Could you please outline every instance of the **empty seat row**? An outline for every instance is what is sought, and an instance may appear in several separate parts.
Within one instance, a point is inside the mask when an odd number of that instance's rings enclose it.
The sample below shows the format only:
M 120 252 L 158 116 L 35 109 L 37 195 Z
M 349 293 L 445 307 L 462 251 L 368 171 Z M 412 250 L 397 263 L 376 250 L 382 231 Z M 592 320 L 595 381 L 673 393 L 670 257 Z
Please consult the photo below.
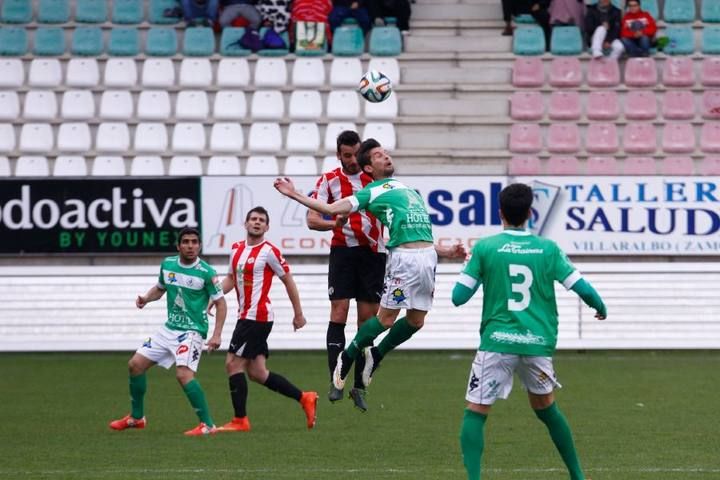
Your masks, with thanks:
M 635 154 L 654 154 L 658 148 L 658 129 L 651 123 L 637 122 L 627 124 L 624 128 L 622 138 L 622 148 L 625 152 Z M 618 128 L 614 123 L 590 123 L 584 135 L 584 150 L 591 154 L 615 154 L 621 149 L 621 143 Z M 660 144 L 662 151 L 666 153 L 694 153 L 697 146 L 695 130 L 691 123 L 666 123 L 662 130 Z M 580 130 L 577 125 L 568 123 L 550 124 L 546 133 L 546 146 L 549 153 L 574 154 L 582 151 Z M 511 129 L 509 141 L 510 151 L 514 153 L 540 153 L 543 149 L 543 136 L 540 126 L 535 124 L 514 124 Z M 700 148 L 703 152 L 712 153 L 720 152 L 720 122 L 708 122 L 703 125 L 700 134 Z
M 320 87 L 326 85 L 327 79 L 323 60 L 319 58 L 298 58 L 292 62 L 292 74 L 288 76 L 288 64 L 283 58 L 260 58 L 255 62 L 252 76 L 249 62 L 242 58 L 223 58 L 215 65 L 207 58 L 186 58 L 179 62 L 178 72 L 172 59 L 158 58 L 146 59 L 138 64 L 137 60 L 125 58 L 112 58 L 103 63 L 91 58 L 72 58 L 64 65 L 59 59 L 37 58 L 30 61 L 27 77 L 22 59 L 0 59 L 0 88 L 20 88 L 26 83 L 32 87 L 57 87 L 63 85 L 71 87 L 94 87 L 98 86 L 133 88 L 137 86 L 169 88 L 177 85 L 181 87 L 243 87 L 252 84 L 259 87 L 282 87 L 287 85 L 289 76 L 291 84 L 296 87 Z M 357 87 L 364 69 L 359 58 L 334 58 L 330 66 L 329 85 L 336 87 Z M 397 60 L 393 58 L 372 58 L 367 68 L 382 71 L 397 85 L 400 73 Z M 101 79 L 101 64 L 104 66 Z
M 664 119 L 692 120 L 696 116 L 696 101 L 693 92 L 686 90 L 668 90 L 660 96 L 649 90 L 631 90 L 621 99 L 616 91 L 608 90 L 595 90 L 587 95 L 584 109 L 586 117 L 590 120 L 617 120 L 621 114 L 621 105 L 626 120 L 656 120 L 659 112 Z M 583 115 L 583 110 L 580 93 L 576 91 L 559 90 L 551 93 L 547 106 L 548 116 L 551 120 L 579 120 Z M 542 93 L 535 91 L 517 91 L 512 95 L 510 113 L 512 119 L 528 121 L 543 119 L 546 109 Z M 720 119 L 720 90 L 707 90 L 702 93 L 700 111 L 703 119 Z M 658 98 L 662 106 L 658 110 Z
M 246 148 L 244 130 L 240 123 L 220 122 L 213 124 L 208 133 L 202 123 L 176 123 L 170 135 L 168 127 L 161 123 L 139 123 L 132 134 L 127 124 L 114 122 L 101 123 L 94 132 L 87 123 L 70 122 L 61 124 L 55 133 L 51 125 L 43 123 L 28 123 L 16 130 L 11 124 L 0 124 L 0 153 L 11 153 L 17 150 L 24 153 L 46 154 L 55 150 L 66 153 L 95 151 L 105 153 L 120 153 L 129 151 L 161 153 L 169 150 L 174 153 L 193 153 L 200 154 L 206 151 L 228 153 L 237 153 Z M 256 122 L 251 125 L 247 139 L 247 151 L 276 153 L 285 147 L 286 151 L 316 153 L 323 148 L 327 151 L 336 151 L 336 136 L 344 130 L 357 128 L 351 123 L 330 123 L 325 130 L 324 144 L 321 145 L 320 129 L 317 124 L 310 122 L 290 123 L 284 136 L 280 124 L 268 122 Z M 363 138 L 376 138 L 386 149 L 395 149 L 396 135 L 392 123 L 365 123 L 362 134 Z M 15 131 L 19 129 L 19 142 Z
M 572 57 L 559 57 L 552 60 L 549 69 L 548 83 L 554 87 L 573 88 L 583 85 L 583 72 L 579 59 Z M 661 81 L 663 85 L 671 87 L 687 87 L 694 86 L 696 81 L 695 66 L 692 57 L 668 57 L 663 64 Z M 624 84 L 633 87 L 648 87 L 657 86 L 659 77 L 657 64 L 654 58 L 631 58 L 626 61 L 624 73 Z M 515 87 L 543 87 L 546 81 L 543 60 L 535 57 L 522 57 L 515 60 L 512 75 L 512 82 Z M 587 72 L 587 84 L 592 87 L 615 87 L 620 85 L 621 81 L 620 67 L 617 61 L 607 58 L 588 61 Z M 699 81 L 702 85 L 708 87 L 720 86 L 720 57 L 709 57 L 702 61 Z
M 179 120 L 204 120 L 210 118 L 217 120 L 240 120 L 245 118 L 247 109 L 245 94 L 242 90 L 222 90 L 214 94 L 214 102 L 210 101 L 207 93 L 202 90 L 184 90 L 177 93 L 172 103 L 169 92 L 161 90 L 146 90 L 137 95 L 137 105 L 132 93 L 126 90 L 106 90 L 99 96 L 99 110 L 96 106 L 94 92 L 87 90 L 68 90 L 63 93 L 59 102 L 55 93 L 50 90 L 32 90 L 25 93 L 23 102 L 15 91 L 0 91 L 0 120 L 52 120 L 59 117 L 64 120 L 89 120 L 97 117 L 104 120 L 168 120 L 173 117 Z M 294 90 L 290 95 L 287 113 L 290 119 L 307 120 L 318 120 L 326 113 L 329 119 L 357 120 L 361 115 L 361 105 L 365 104 L 364 117 L 368 119 L 391 119 L 396 117 L 398 112 L 397 95 L 379 103 L 360 102 L 358 92 L 351 90 L 334 90 L 327 95 L 327 109 L 318 90 Z M 282 120 L 286 114 L 285 100 L 282 92 L 278 90 L 258 90 L 252 94 L 250 105 L 250 117 L 255 120 Z
M 143 0 L 114 0 L 110 2 L 103 0 L 76 0 L 72 2 L 68 0 L 39 0 L 36 16 L 34 14 L 32 0 L 3 0 L 0 12 L 0 21 L 6 23 L 15 23 L 20 24 L 32 22 L 33 19 L 40 23 L 56 24 L 72 21 L 83 23 L 103 23 L 108 21 L 120 24 L 138 24 L 146 20 L 155 24 L 167 24 L 179 22 L 180 16 L 172 10 L 180 8 L 180 2 L 176 0 L 150 0 L 146 18 Z M 73 13 L 71 7 L 74 3 L 75 8 Z
M 701 160 L 696 168 L 694 160 L 690 157 L 684 156 L 670 156 L 657 160 L 651 157 L 629 157 L 623 160 L 619 160 L 614 157 L 604 157 L 592 156 L 583 162 L 572 156 L 551 156 L 544 165 L 538 157 L 530 156 L 514 156 L 508 164 L 508 173 L 515 176 L 544 174 L 549 175 L 648 175 L 692 175 L 696 174 L 705 175 L 720 175 L 720 157 L 705 157 Z

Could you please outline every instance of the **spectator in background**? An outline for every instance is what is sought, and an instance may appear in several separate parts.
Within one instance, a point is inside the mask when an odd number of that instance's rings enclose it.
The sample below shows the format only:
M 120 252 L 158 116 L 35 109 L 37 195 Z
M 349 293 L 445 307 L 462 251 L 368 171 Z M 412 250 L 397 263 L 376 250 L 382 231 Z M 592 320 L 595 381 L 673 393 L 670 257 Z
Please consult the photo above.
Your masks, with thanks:
M 598 58 L 603 56 L 603 50 L 607 50 L 611 49 L 610 57 L 617 60 L 622 54 L 624 50 L 620 37 L 620 28 L 622 13 L 619 8 L 615 7 L 610 0 L 599 0 L 597 4 L 588 6 L 585 19 L 585 30 L 589 36 L 592 53 L 593 58 Z
M 277 33 L 281 33 L 287 31 L 290 23 L 290 0 L 258 0 L 257 7 L 262 16 L 264 24 L 273 28 Z
M 582 0 L 552 0 L 549 7 L 550 23 L 553 27 L 554 25 L 563 26 L 574 25 L 578 27 L 582 30 L 584 26 L 585 5 Z
M 505 27 L 502 33 L 503 36 L 509 36 L 513 35 L 513 29 L 511 21 L 513 16 L 524 15 L 531 15 L 537 24 L 543 28 L 546 37 L 546 41 L 549 50 L 550 28 L 550 17 L 548 11 L 551 0 L 502 0 L 503 16 L 505 23 Z
M 369 33 L 371 26 L 369 14 L 364 2 L 364 0 L 332 0 L 333 7 L 328 19 L 332 32 L 348 18 L 354 18 L 362 29 L 365 34 Z
M 400 31 L 405 34 L 409 33 L 409 20 L 411 12 L 410 0 L 368 0 L 368 8 L 372 21 L 377 26 L 385 26 L 385 17 L 395 17 L 397 20 L 397 25 Z
M 219 0 L 181 0 L 183 16 L 188 25 L 192 25 L 198 23 L 202 23 L 210 26 L 218 20 Z
M 241 18 L 245 20 L 247 27 L 253 30 L 259 30 L 262 22 L 262 16 L 255 6 L 256 0 L 221 0 L 221 5 L 222 9 L 218 21 L 219 25 L 223 28 L 231 25 Z
M 626 5 L 628 9 L 622 19 L 621 28 L 621 41 L 626 52 L 629 57 L 645 57 L 649 55 L 653 40 L 657 31 L 657 27 L 654 19 L 649 13 L 642 10 L 640 4 L 640 0 L 628 0 Z

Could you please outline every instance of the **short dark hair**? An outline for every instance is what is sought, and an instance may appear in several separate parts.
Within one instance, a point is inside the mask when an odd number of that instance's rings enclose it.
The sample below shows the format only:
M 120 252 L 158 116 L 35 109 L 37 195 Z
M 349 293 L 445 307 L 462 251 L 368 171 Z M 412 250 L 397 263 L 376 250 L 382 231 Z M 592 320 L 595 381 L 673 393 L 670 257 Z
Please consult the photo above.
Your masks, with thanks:
M 373 138 L 369 138 L 362 142 L 358 154 L 358 164 L 360 167 L 361 171 L 364 171 L 364 167 L 371 164 L 370 155 L 370 151 L 375 148 L 382 146 L 378 141 Z
M 354 146 L 361 142 L 360 138 L 357 132 L 350 130 L 345 130 L 340 133 L 337 137 L 336 144 L 338 154 L 339 153 L 342 145 L 349 146 Z
M 180 245 L 182 241 L 182 238 L 187 235 L 195 235 L 197 236 L 199 241 L 202 242 L 201 236 L 199 231 L 197 228 L 191 227 L 183 227 L 178 234 L 177 241 L 177 245 Z
M 265 216 L 266 218 L 266 222 L 269 226 L 269 216 L 268 212 L 264 207 L 260 206 L 256 206 L 247 212 L 245 222 L 249 221 L 250 217 L 253 212 L 261 214 Z
M 642 5 L 641 0 L 627 0 L 626 3 L 627 4 L 631 2 L 631 1 L 635 2 L 640 6 Z
M 506 221 L 513 226 L 522 226 L 528 217 L 528 213 L 533 201 L 533 192 L 531 187 L 525 184 L 515 183 L 507 186 L 500 192 L 499 197 L 500 209 Z

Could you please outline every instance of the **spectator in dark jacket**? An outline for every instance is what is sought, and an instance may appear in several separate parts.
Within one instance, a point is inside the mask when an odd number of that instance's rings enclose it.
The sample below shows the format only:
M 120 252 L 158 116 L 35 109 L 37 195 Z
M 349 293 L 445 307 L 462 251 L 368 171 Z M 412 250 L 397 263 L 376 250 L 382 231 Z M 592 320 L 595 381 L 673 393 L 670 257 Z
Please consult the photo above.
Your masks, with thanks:
M 505 23 L 505 27 L 502 34 L 508 36 L 514 34 L 511 23 L 512 17 L 523 14 L 527 14 L 531 15 L 538 25 L 542 27 L 546 40 L 546 49 L 549 50 L 550 38 L 551 33 L 549 7 L 550 7 L 550 0 L 502 0 L 503 16 Z
M 655 21 L 651 15 L 641 9 L 639 0 L 627 0 L 627 11 L 622 20 L 621 27 L 621 41 L 628 56 L 632 57 L 649 56 L 651 46 L 657 31 L 657 27 Z
M 354 18 L 362 29 L 366 35 L 370 30 L 371 26 L 370 16 L 368 10 L 365 6 L 364 0 L 333 0 L 333 8 L 328 18 L 331 30 L 332 32 L 348 18 Z
M 610 58 L 617 59 L 623 54 L 624 48 L 620 39 L 621 18 L 622 12 L 610 2 L 612 0 L 599 0 L 597 4 L 588 6 L 586 11 L 585 22 L 585 30 L 590 40 L 590 44 L 593 58 L 598 58 L 603 56 L 603 50 L 611 50 Z
M 410 0 L 368 0 L 368 8 L 372 22 L 379 26 L 385 25 L 384 17 L 395 17 L 397 20 L 397 26 L 402 33 L 409 33 L 409 20 L 411 12 Z
M 210 25 L 217 21 L 219 5 L 219 0 L 181 0 L 182 9 L 184 18 L 188 24 L 203 23 Z

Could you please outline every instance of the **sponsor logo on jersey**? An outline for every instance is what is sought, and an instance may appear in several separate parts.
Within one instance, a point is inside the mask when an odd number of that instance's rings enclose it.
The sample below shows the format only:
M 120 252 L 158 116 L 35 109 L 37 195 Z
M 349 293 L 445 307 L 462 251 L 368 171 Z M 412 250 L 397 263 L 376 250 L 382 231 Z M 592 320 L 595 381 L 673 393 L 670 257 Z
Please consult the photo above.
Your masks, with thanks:
M 397 304 L 404 302 L 407 298 L 405 295 L 403 290 L 399 288 L 397 288 L 392 291 L 391 296 L 392 294 L 392 300 Z
M 505 244 L 497 250 L 498 253 L 502 253 L 521 254 L 521 255 L 528 254 L 534 255 L 537 254 L 542 254 L 545 250 L 541 248 L 527 248 L 520 244 L 514 242 L 510 242 Z
M 169 274 L 168 272 L 168 282 L 171 283 L 176 283 L 177 281 L 176 275 L 174 272 L 170 272 Z
M 490 338 L 494 341 L 501 343 L 506 343 L 530 345 L 546 345 L 546 341 L 544 337 L 536 335 L 528 330 L 526 333 L 522 334 L 514 332 L 501 332 L 499 331 L 493 332 Z
M 189 351 L 189 347 L 186 345 L 181 345 L 177 348 L 176 353 L 176 355 L 180 355 Z
M 180 343 L 184 341 L 188 336 L 188 334 L 187 332 L 182 334 L 177 337 L 177 341 Z

